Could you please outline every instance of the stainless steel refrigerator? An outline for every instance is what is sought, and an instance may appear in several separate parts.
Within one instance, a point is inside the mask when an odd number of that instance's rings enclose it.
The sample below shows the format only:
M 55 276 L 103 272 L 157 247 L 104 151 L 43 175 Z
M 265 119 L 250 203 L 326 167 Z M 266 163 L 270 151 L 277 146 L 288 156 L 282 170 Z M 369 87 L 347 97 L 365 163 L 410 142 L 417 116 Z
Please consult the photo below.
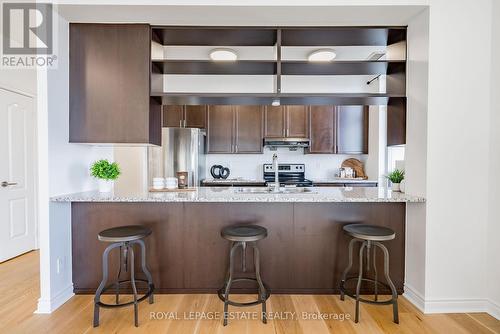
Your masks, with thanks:
M 164 127 L 162 130 L 162 142 L 161 147 L 148 147 L 148 182 L 151 187 L 153 177 L 176 177 L 176 173 L 180 171 L 184 171 L 188 172 L 188 186 L 191 187 L 199 186 L 200 180 L 205 178 L 206 163 L 205 146 L 205 131 L 193 128 L 170 128 Z

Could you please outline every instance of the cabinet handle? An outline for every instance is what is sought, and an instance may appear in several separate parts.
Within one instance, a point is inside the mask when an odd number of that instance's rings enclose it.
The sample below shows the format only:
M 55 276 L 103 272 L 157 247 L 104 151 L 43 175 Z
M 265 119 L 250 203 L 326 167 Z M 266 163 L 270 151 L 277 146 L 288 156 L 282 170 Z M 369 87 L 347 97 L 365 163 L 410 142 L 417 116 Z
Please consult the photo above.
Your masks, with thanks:
M 183 121 L 182 118 L 179 122 L 179 127 L 181 127 L 182 129 L 183 125 Z
M 187 121 L 185 118 L 183 122 L 184 122 L 184 127 L 187 127 Z
M 238 146 L 236 143 L 235 148 L 235 153 L 239 152 L 238 151 Z
M 12 182 L 4 181 L 1 183 L 1 187 L 5 187 L 17 185 L 17 182 Z

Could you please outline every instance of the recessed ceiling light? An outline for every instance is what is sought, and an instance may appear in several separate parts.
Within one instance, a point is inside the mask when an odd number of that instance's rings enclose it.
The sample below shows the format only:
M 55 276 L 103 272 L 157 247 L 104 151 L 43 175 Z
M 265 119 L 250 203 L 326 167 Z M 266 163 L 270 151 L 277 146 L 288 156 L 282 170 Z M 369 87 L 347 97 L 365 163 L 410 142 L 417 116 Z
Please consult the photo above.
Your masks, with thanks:
M 212 61 L 236 61 L 237 59 L 237 55 L 235 51 L 231 49 L 225 48 L 217 48 L 219 49 L 215 49 L 211 50 L 209 55 Z
M 336 56 L 336 54 L 333 49 L 318 49 L 309 54 L 308 59 L 308 61 L 315 62 L 328 62 L 333 60 Z

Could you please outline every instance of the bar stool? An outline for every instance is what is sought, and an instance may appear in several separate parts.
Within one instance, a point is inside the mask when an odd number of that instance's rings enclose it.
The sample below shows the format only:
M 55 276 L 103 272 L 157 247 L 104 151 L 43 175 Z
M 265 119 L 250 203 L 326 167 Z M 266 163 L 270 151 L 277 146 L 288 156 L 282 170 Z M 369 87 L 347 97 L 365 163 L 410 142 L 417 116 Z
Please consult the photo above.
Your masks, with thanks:
M 359 322 L 359 302 L 380 305 L 393 305 L 393 321 L 397 324 L 399 323 L 397 298 L 398 298 L 396 289 L 389 275 L 389 254 L 387 249 L 381 242 L 395 239 L 395 232 L 389 228 L 380 226 L 361 224 L 350 224 L 343 227 L 344 232 L 352 238 L 349 244 L 349 263 L 342 276 L 340 286 L 340 299 L 343 300 L 345 294 L 356 300 L 355 322 Z M 387 284 L 378 281 L 377 277 L 376 260 L 376 247 L 381 249 L 384 255 L 384 274 Z M 359 272 L 357 277 L 347 277 L 353 263 L 353 247 L 356 242 L 360 242 L 361 246 L 359 252 Z M 360 289 L 362 280 L 374 283 L 374 300 L 365 299 L 360 297 Z M 363 278 L 363 261 L 364 251 L 366 247 L 367 270 L 369 270 L 370 264 L 370 251 L 373 245 L 373 257 L 374 279 L 367 278 Z M 390 289 L 392 294 L 391 299 L 382 301 L 378 301 L 378 285 L 384 286 Z M 357 278 L 356 294 L 352 293 L 345 288 L 346 281 L 352 280 Z
M 266 301 L 270 295 L 266 286 L 263 282 L 260 276 L 260 265 L 259 250 L 257 247 L 256 242 L 267 237 L 267 229 L 261 226 L 255 225 L 234 225 L 223 228 L 220 235 L 225 239 L 231 241 L 232 245 L 230 251 L 229 266 L 223 287 L 218 292 L 219 297 L 224 303 L 224 314 L 223 325 L 227 326 L 228 305 L 241 307 L 262 304 L 262 319 L 263 323 L 267 323 L 266 306 Z M 259 289 L 259 296 L 257 300 L 245 303 L 235 302 L 229 299 L 229 295 L 232 283 L 240 281 L 252 281 L 257 282 Z M 246 273 L 246 252 L 247 244 L 253 248 L 254 256 L 255 278 L 247 277 L 234 278 L 234 256 L 238 247 L 242 248 L 242 270 Z
M 100 307 L 109 308 L 122 307 L 134 304 L 134 324 L 138 328 L 138 303 L 148 298 L 151 305 L 154 301 L 153 293 L 154 287 L 151 275 L 146 266 L 146 251 L 144 239 L 152 233 L 151 229 L 144 226 L 136 225 L 129 225 L 112 228 L 101 231 L 98 235 L 98 240 L 105 242 L 111 243 L 105 250 L 102 257 L 102 262 L 103 278 L 95 294 L 94 303 L 94 314 L 93 327 L 99 326 L 99 311 Z M 117 280 L 110 285 L 106 286 L 108 278 L 108 257 L 110 250 L 120 247 L 120 261 Z M 135 278 L 134 261 L 134 251 L 132 245 L 139 244 L 141 248 L 141 262 L 142 270 L 148 280 Z M 133 291 L 133 301 L 123 303 L 119 303 L 119 293 L 120 285 L 124 283 L 130 283 Z M 115 287 L 115 304 L 108 304 L 100 301 L 101 294 L 112 287 Z M 137 294 L 136 281 L 139 282 L 147 283 L 148 291 L 139 298 Z M 130 264 L 130 280 L 120 280 L 122 269 L 127 273 Z

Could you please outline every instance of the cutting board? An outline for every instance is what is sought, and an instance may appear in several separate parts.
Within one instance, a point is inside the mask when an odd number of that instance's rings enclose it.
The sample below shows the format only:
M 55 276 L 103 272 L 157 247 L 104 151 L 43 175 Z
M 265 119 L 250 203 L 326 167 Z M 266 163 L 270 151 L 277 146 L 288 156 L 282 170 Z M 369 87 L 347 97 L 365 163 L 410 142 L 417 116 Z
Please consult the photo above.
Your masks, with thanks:
M 355 172 L 356 178 L 368 179 L 366 178 L 368 178 L 365 173 L 364 170 L 363 163 L 357 159 L 353 158 L 349 158 L 349 159 L 344 160 L 341 165 L 341 167 L 348 167 L 352 168 Z

